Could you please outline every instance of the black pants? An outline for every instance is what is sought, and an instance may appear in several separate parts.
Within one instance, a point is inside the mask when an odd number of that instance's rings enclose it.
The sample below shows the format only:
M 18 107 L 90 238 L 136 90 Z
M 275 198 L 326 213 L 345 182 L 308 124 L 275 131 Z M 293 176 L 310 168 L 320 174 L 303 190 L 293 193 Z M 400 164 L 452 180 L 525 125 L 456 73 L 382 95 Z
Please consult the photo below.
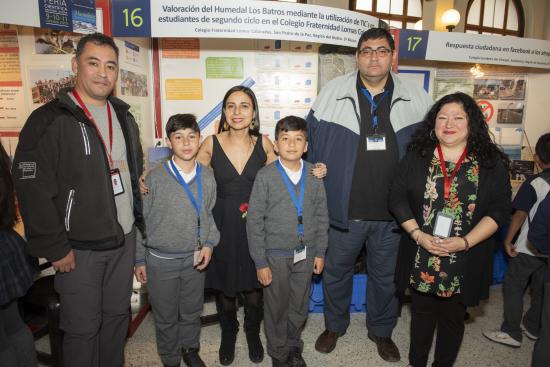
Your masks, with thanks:
M 411 289 L 411 298 L 412 302 L 411 309 L 412 313 L 411 324 L 411 341 L 409 355 L 409 363 L 414 367 L 422 367 L 426 366 L 436 327 L 437 327 L 437 335 L 434 360 L 432 366 L 442 367 L 447 366 L 452 366 L 455 361 L 462 342 L 464 331 L 464 321 L 465 307 L 460 301 L 460 295 L 456 295 L 450 298 L 438 297 L 434 295 L 424 294 Z

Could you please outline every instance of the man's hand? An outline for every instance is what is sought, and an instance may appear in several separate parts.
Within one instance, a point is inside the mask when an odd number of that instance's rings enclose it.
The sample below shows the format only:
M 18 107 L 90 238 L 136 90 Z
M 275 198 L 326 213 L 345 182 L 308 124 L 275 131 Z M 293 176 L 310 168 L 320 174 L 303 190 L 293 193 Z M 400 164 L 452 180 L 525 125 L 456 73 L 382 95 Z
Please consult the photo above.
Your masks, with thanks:
M 264 286 L 268 286 L 272 281 L 272 273 L 270 268 L 268 267 L 264 267 L 266 268 L 257 269 L 257 277 L 260 284 Z
M 199 254 L 198 261 L 198 265 L 197 263 L 196 269 L 200 271 L 205 269 L 208 265 L 211 259 L 212 253 L 212 248 L 205 246 L 203 246 Z
M 71 249 L 67 255 L 61 259 L 53 262 L 52 263 L 54 270 L 64 273 L 65 272 L 69 272 L 74 269 L 75 269 L 76 265 L 74 254 L 74 251 Z
M 324 258 L 315 257 L 314 262 L 313 273 L 317 275 L 321 274 L 322 270 L 323 272 L 324 264 Z
M 145 265 L 141 265 L 139 266 L 135 266 L 134 269 L 134 273 L 137 281 L 143 284 L 147 283 L 147 274 L 146 267 Z

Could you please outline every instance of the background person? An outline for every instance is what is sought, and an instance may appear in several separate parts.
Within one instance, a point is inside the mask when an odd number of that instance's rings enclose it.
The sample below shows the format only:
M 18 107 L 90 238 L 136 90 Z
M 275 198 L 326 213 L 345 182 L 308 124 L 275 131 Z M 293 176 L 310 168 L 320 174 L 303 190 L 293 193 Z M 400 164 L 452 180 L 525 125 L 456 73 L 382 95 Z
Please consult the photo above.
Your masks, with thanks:
M 26 294 L 33 283 L 36 270 L 25 253 L 25 241 L 12 229 L 17 221 L 14 186 L 10 171 L 11 162 L 2 144 L 0 144 L 0 213 L 2 213 L 0 217 L 0 359 L 2 366 L 11 367 L 34 367 L 38 366 L 33 336 L 27 325 L 23 321 L 19 313 L 18 299 Z

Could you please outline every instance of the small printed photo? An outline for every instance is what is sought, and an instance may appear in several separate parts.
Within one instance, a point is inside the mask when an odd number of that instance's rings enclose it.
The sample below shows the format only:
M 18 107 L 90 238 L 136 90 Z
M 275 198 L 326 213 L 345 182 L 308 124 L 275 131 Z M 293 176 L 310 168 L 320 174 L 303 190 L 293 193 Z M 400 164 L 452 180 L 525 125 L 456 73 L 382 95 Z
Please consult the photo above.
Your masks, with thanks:
M 501 80 L 489 79 L 474 79 L 474 94 L 473 99 L 486 99 L 493 100 L 498 99 Z
M 32 98 L 33 104 L 44 104 L 56 98 L 60 90 L 68 87 L 73 88 L 75 84 L 75 76 L 70 70 L 64 69 L 30 69 L 30 78 Z
M 524 100 L 525 98 L 526 84 L 526 80 L 522 78 L 516 79 L 510 79 L 502 80 L 500 85 L 499 98 L 503 100 Z
M 46 29 L 34 28 L 35 48 L 35 53 L 38 54 L 50 55 L 61 54 L 74 54 L 76 51 L 77 45 L 82 35 L 80 34 L 59 30 Z
M 148 96 L 147 85 L 147 79 L 146 75 L 142 74 L 138 74 L 127 70 L 121 69 L 120 79 L 121 81 L 120 86 L 122 95 L 133 96 L 146 97 Z
M 523 123 L 524 102 L 500 102 L 498 107 L 497 118 L 497 124 L 515 124 L 519 125 Z
M 512 162 L 510 175 L 511 174 L 511 179 L 516 180 L 525 181 L 527 177 L 533 175 L 534 171 L 534 161 L 524 160 L 513 160 Z

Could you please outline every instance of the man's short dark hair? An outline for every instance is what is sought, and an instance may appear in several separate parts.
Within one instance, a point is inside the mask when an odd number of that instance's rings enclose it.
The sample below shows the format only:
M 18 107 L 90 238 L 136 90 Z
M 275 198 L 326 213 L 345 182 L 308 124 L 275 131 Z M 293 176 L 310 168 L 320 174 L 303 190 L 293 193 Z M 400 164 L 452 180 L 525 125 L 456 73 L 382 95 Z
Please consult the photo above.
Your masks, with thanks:
M 119 50 L 112 38 L 108 36 L 101 33 L 96 32 L 96 33 L 89 34 L 82 37 L 79 41 L 77 45 L 76 54 L 76 58 L 79 59 L 87 43 L 92 43 L 99 46 L 106 45 L 112 48 L 115 52 L 118 60 L 119 54 Z
M 302 118 L 296 116 L 287 116 L 279 120 L 276 125 L 275 130 L 275 139 L 278 139 L 280 133 L 284 132 L 293 131 L 302 131 L 307 139 L 307 128 L 306 121 Z
M 535 148 L 535 152 L 538 157 L 542 163 L 546 164 L 550 164 L 550 133 L 547 133 L 541 136 L 540 136 L 536 144 Z
M 165 128 L 167 138 L 170 138 L 171 134 L 179 130 L 190 129 L 200 134 L 200 128 L 196 120 L 196 117 L 192 114 L 175 114 L 169 118 Z
M 385 38 L 389 45 L 392 52 L 395 50 L 395 43 L 393 38 L 389 31 L 383 28 L 372 28 L 362 33 L 360 37 L 357 45 L 356 52 L 359 52 L 361 47 L 362 43 L 371 39 L 378 39 Z

